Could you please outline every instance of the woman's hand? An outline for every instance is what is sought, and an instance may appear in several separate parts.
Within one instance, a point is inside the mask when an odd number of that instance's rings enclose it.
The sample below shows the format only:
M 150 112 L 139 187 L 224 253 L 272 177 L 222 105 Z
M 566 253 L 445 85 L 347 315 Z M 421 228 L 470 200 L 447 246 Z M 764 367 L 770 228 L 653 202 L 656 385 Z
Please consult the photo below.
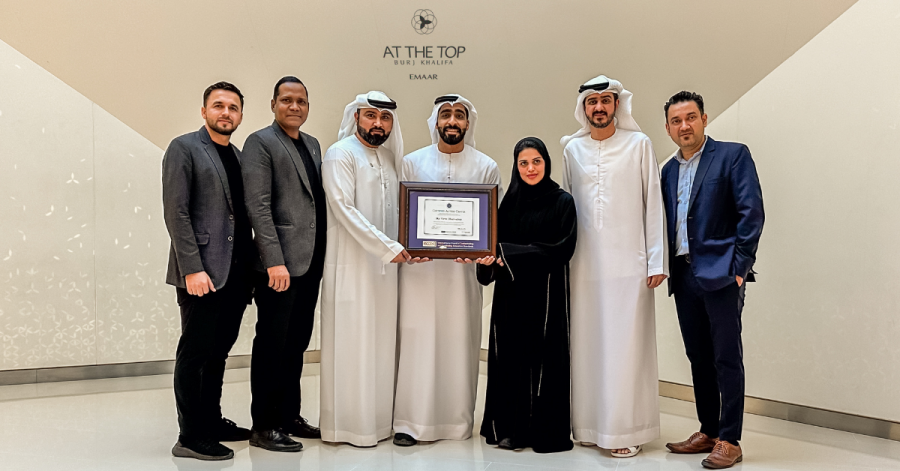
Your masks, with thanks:
M 503 266 L 502 259 L 492 256 L 486 256 L 488 257 L 479 258 L 473 261 L 466 259 L 461 263 L 474 263 L 483 265 L 487 266 L 491 265 L 496 261 L 499 266 Z M 457 259 L 458 261 L 462 259 Z

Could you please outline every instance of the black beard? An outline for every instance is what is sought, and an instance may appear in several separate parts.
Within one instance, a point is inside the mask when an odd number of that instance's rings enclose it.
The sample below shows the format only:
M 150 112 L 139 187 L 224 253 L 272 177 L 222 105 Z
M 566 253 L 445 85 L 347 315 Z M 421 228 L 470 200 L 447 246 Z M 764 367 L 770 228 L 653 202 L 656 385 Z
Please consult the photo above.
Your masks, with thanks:
M 371 145 L 375 146 L 379 146 L 383 144 L 387 141 L 390 136 L 390 132 L 386 132 L 382 135 L 374 135 L 370 134 L 371 129 L 368 131 L 358 124 L 357 127 L 357 132 L 364 141 Z M 384 130 L 380 128 L 372 128 L 375 129 L 379 129 L 383 132 Z
M 614 122 L 614 118 L 617 108 L 614 108 L 613 115 L 612 117 L 609 117 L 608 121 L 598 123 L 593 120 L 592 116 L 588 116 L 586 112 L 585 114 L 589 123 L 593 128 L 603 129 L 607 127 Z
M 237 129 L 234 126 L 230 129 L 226 129 L 219 127 L 216 121 L 211 122 L 207 121 L 207 123 L 212 130 L 221 135 L 229 136 Z
M 462 129 L 457 126 L 446 126 L 439 129 L 439 134 L 442 141 L 449 145 L 454 145 L 458 144 L 464 140 L 467 129 Z M 458 131 L 458 135 L 454 136 L 447 136 L 446 131 L 450 129 L 455 129 Z

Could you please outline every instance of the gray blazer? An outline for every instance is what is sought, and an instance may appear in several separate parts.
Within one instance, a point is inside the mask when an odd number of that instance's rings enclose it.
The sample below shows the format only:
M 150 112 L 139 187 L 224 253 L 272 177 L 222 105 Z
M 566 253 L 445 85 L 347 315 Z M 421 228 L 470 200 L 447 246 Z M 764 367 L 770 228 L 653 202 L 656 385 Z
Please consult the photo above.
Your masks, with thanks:
M 202 127 L 197 131 L 177 137 L 169 145 L 164 155 L 162 165 L 162 177 L 164 217 L 171 242 L 166 282 L 177 287 L 186 288 L 185 275 L 206 271 L 217 290 L 222 288 L 227 281 L 231 266 L 235 223 L 227 174 L 206 128 Z M 242 154 L 235 145 L 231 146 L 240 162 Z
M 263 271 L 274 266 L 285 265 L 291 277 L 302 276 L 308 271 L 314 250 L 316 229 L 315 224 L 316 212 L 311 184 L 301 157 L 291 139 L 277 123 L 249 135 L 244 145 L 242 168 L 247 211 L 255 234 L 254 238 L 260 257 L 256 270 Z M 321 150 L 317 139 L 302 132 L 301 137 L 315 162 L 318 181 L 314 184 L 321 185 Z

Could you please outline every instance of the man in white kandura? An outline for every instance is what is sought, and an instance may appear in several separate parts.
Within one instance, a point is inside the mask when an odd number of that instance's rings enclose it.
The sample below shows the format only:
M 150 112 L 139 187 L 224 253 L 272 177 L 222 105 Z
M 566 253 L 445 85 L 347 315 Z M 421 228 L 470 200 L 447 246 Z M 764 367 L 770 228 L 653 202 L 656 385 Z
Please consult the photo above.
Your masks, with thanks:
M 631 114 L 632 94 L 617 81 L 601 75 L 580 86 L 575 115 L 582 128 L 573 135 L 562 138 L 564 161 L 563 187 L 574 197 L 578 218 L 578 244 L 571 262 L 571 305 L 572 421 L 574 438 L 584 445 L 609 449 L 614 457 L 625 458 L 639 454 L 642 445 L 659 437 L 658 375 L 655 327 L 654 289 L 668 276 L 664 211 L 658 166 L 650 139 L 641 131 Z
M 328 211 L 327 243 L 323 281 L 322 306 L 320 420 L 323 441 L 348 443 L 358 446 L 375 446 L 379 440 L 390 438 L 396 354 L 397 299 L 397 263 L 408 261 L 411 257 L 396 240 L 398 232 L 398 181 L 395 167 L 398 156 L 402 156 L 402 141 L 395 102 L 380 92 L 374 91 L 360 96 L 346 107 L 337 142 L 328 149 L 322 162 L 322 176 Z
M 445 439 L 465 440 L 472 436 L 481 339 L 482 313 L 482 286 L 477 282 L 475 266 L 471 260 L 456 259 L 404 265 L 400 269 L 399 356 L 394 415 L 394 445 L 411 446 L 419 440 L 430 441 Z M 501 184 L 498 166 L 492 159 L 475 149 L 474 136 L 477 112 L 469 101 L 457 94 L 438 97 L 428 124 L 433 144 L 409 154 L 402 160 L 401 181 L 488 184 Z

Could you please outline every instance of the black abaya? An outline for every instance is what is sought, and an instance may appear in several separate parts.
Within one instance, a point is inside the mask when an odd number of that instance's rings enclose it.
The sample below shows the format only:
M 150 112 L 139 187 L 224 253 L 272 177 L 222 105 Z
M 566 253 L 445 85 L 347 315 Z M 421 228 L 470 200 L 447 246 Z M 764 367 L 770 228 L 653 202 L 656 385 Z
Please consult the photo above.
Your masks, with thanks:
M 539 453 L 572 450 L 570 415 L 569 301 L 568 264 L 574 252 L 576 240 L 576 214 L 573 198 L 547 177 L 537 185 L 530 186 L 521 181 L 515 168 L 512 185 L 499 211 L 499 256 L 505 265 L 477 266 L 478 281 L 485 285 L 496 281 L 491 316 L 486 403 L 481 433 L 491 445 L 508 438 Z

